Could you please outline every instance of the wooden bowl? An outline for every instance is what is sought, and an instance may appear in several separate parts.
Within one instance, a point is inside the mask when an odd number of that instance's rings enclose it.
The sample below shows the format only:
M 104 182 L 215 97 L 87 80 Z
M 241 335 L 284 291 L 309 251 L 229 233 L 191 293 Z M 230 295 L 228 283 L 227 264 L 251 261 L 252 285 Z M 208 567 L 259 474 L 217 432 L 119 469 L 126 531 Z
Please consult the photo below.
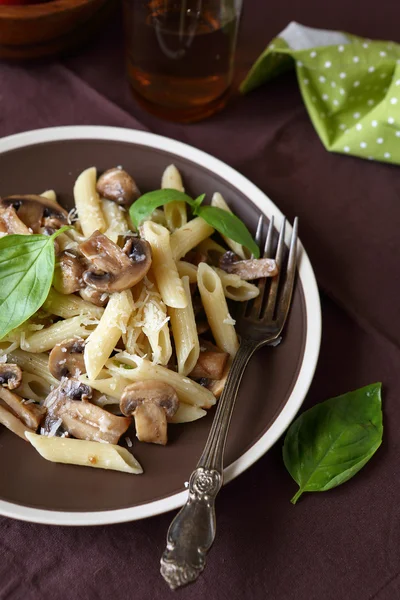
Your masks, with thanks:
M 105 20 L 105 14 L 110 12 L 111 6 L 116 4 L 114 0 L 52 0 L 44 3 L 18 6 L 4 5 L 0 6 L 0 58 L 35 58 L 45 56 L 69 49 L 84 41 L 95 27 Z

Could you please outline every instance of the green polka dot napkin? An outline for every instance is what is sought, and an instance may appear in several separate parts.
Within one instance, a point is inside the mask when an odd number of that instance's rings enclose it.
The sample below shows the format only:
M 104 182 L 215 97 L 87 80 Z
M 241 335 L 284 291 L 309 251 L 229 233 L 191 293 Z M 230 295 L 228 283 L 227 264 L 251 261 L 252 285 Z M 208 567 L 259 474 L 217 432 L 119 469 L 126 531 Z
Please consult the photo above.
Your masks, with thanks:
M 392 42 L 374 41 L 345 33 L 309 28 L 293 22 L 276 38 L 269 45 L 253 66 L 240 88 L 245 93 L 283 72 L 295 67 L 300 88 L 307 110 L 317 132 L 327 150 L 355 155 L 362 158 L 400 164 L 400 45 Z

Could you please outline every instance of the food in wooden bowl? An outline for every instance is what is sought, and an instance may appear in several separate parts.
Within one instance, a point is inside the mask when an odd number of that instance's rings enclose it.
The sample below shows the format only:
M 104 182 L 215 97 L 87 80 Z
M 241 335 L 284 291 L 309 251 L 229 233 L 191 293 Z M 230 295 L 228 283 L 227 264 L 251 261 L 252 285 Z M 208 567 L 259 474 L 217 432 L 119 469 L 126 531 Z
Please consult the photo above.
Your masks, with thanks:
M 111 0 L 0 0 L 0 58 L 34 58 L 56 53 L 71 48 L 84 41 L 92 31 L 102 23 L 115 3 Z

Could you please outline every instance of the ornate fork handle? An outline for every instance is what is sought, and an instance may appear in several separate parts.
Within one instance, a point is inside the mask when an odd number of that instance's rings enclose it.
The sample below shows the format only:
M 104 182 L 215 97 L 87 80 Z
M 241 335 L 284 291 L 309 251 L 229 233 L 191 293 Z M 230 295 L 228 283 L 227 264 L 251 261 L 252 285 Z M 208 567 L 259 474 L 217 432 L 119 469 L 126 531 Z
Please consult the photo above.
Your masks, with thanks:
M 205 565 L 206 555 L 214 540 L 216 528 L 215 519 L 215 499 L 222 485 L 223 479 L 223 456 L 227 435 L 238 390 L 245 368 L 252 355 L 259 346 L 257 342 L 243 339 L 230 369 L 214 418 L 208 438 L 203 452 L 196 468 L 192 473 L 189 480 L 189 495 L 186 503 L 171 523 L 167 535 L 167 546 L 161 559 L 161 574 L 172 589 L 179 587 L 197 579 Z

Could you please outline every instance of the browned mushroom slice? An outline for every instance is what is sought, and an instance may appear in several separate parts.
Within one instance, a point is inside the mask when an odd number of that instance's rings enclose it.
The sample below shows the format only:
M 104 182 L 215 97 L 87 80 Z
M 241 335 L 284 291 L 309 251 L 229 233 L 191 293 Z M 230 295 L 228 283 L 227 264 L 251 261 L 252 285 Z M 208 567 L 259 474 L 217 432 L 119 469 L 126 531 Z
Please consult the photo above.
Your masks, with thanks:
M 56 379 L 60 380 L 64 377 L 77 377 L 81 374 L 86 372 L 83 353 L 84 351 L 84 340 L 80 338 L 72 338 L 55 345 L 51 351 L 49 357 L 49 371 Z
M 229 358 L 229 354 L 219 349 L 210 342 L 204 340 L 200 340 L 200 352 L 198 360 L 194 368 L 189 376 L 195 379 L 207 378 L 213 380 L 218 380 L 222 378 L 226 364 Z
M 14 234 L 29 235 L 31 232 L 27 226 L 23 223 L 17 215 L 15 210 L 12 205 L 5 208 L 0 206 L 0 222 L 1 230 L 9 234 Z
M 34 403 L 25 403 L 21 397 L 14 393 L 4 388 L 0 387 L 0 397 L 9 407 L 14 414 L 19 417 L 22 422 L 28 427 L 33 430 L 37 429 L 46 412 L 46 408 Z
M 86 301 L 90 302 L 97 306 L 103 307 L 108 302 L 109 298 L 109 294 L 102 291 L 96 290 L 94 287 L 86 286 L 79 291 L 80 296 Z
M 125 388 L 121 397 L 120 406 L 122 413 L 134 417 L 137 437 L 140 441 L 166 445 L 167 441 L 167 419 L 173 416 L 177 410 L 179 405 L 179 401 L 175 389 L 171 386 L 163 382 L 155 380 L 147 380 L 132 383 Z
M 0 385 L 6 387 L 10 390 L 16 389 L 20 385 L 22 381 L 22 373 L 21 368 L 16 364 L 0 363 Z
M 90 238 L 79 245 L 79 249 L 88 261 L 92 261 L 93 267 L 84 272 L 83 279 L 85 283 L 99 291 L 108 292 L 116 292 L 131 288 L 140 281 L 147 273 L 151 265 L 151 252 L 150 245 L 144 240 L 131 236 L 122 250 L 106 236 L 95 230 Z
M 26 441 L 28 441 L 25 435 L 26 432 L 34 433 L 35 431 L 25 426 L 19 418 L 10 410 L 4 405 L 0 404 L 0 423 L 6 427 L 11 431 Z
M 104 198 L 125 206 L 130 205 L 140 196 L 140 192 L 133 178 L 124 170 L 122 168 L 116 167 L 105 171 L 98 179 L 96 187 L 98 193 Z
M 45 423 L 45 430 L 49 431 L 54 423 L 58 422 L 69 434 L 79 439 L 98 441 L 116 444 L 121 436 L 128 428 L 130 424 L 130 419 L 114 415 L 103 409 L 89 402 L 81 401 L 93 394 L 90 387 L 73 379 L 63 380 L 58 387 L 50 393 L 45 402 L 48 411 Z
M 278 274 L 278 268 L 275 260 L 267 258 L 240 260 L 234 252 L 228 251 L 220 258 L 220 268 L 229 273 L 235 274 L 244 280 L 252 280 L 267 277 L 272 277 Z
M 79 257 L 71 251 L 65 250 L 58 255 L 53 280 L 53 287 L 59 292 L 63 294 L 71 294 L 81 289 L 84 285 L 82 277 L 85 270 L 85 266 Z
M 59 228 L 63 225 L 67 224 L 68 220 L 68 213 L 56 202 L 39 195 L 15 195 L 6 197 L 1 200 L 1 206 L 6 207 L 13 206 L 16 212 L 18 217 L 26 226 L 31 228 L 34 233 L 38 233 L 42 226 L 50 226 L 55 228 Z

